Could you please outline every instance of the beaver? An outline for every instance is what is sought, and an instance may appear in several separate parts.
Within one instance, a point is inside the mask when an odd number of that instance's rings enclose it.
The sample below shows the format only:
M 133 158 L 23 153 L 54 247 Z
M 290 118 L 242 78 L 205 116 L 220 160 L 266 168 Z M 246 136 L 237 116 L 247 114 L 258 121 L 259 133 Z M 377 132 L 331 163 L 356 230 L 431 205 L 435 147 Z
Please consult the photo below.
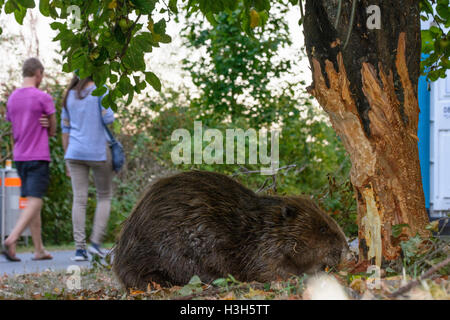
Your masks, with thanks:
M 114 249 L 113 270 L 124 287 L 145 289 L 150 281 L 166 286 L 187 284 L 194 274 L 207 283 L 230 274 L 240 281 L 250 281 L 267 282 L 305 273 L 314 273 L 327 267 L 337 266 L 349 248 L 344 234 L 335 221 L 320 209 L 313 201 L 303 196 L 279 196 L 259 195 L 226 175 L 204 171 L 190 171 L 159 179 L 149 187 L 124 223 Z

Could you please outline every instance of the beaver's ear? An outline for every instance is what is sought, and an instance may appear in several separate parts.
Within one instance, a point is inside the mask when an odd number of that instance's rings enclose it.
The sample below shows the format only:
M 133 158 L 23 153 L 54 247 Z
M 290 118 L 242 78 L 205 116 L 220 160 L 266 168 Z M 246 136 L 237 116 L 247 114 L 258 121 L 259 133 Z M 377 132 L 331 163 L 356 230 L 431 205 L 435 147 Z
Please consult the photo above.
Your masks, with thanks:
M 294 209 L 294 208 L 287 206 L 283 206 L 281 211 L 282 215 L 285 219 L 288 219 L 293 218 L 297 216 L 297 210 Z

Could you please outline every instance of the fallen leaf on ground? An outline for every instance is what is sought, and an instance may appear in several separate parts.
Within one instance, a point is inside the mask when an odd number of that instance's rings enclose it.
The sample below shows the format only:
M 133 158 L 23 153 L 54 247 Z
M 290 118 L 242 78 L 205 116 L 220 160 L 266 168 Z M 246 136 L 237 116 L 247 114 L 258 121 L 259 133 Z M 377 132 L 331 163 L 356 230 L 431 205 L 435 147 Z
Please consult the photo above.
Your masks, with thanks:
M 368 268 L 371 264 L 368 260 L 357 263 L 350 271 L 350 273 L 355 274 L 353 273 L 357 273 L 366 272 Z
M 225 300 L 236 300 L 236 299 L 233 292 L 229 292 L 229 293 L 221 299 Z
M 359 278 L 357 279 L 355 279 L 351 282 L 350 287 L 351 288 L 357 292 L 360 293 L 364 293 L 367 289 L 367 285 L 365 281 Z
M 136 290 L 130 289 L 130 295 L 134 296 L 136 295 L 145 294 L 145 292 L 140 290 Z
M 243 296 L 250 299 L 264 299 L 267 293 L 261 290 L 256 290 L 252 288 L 251 287 L 248 293 Z

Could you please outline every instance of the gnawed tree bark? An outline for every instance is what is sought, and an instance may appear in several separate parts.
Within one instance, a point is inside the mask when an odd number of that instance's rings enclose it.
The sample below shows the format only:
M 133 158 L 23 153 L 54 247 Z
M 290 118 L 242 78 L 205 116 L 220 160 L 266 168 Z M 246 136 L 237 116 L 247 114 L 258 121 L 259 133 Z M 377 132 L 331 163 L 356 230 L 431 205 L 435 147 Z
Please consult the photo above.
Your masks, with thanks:
M 307 0 L 306 5 L 304 25 L 305 42 L 313 76 L 313 83 L 309 90 L 328 114 L 332 124 L 349 154 L 352 163 L 351 178 L 357 200 L 360 249 L 360 260 L 370 260 L 380 266 L 383 260 L 393 260 L 398 258 L 400 253 L 399 240 L 418 234 L 424 236 L 428 234 L 425 228 L 428 222 L 421 179 L 417 141 L 419 111 L 417 95 L 421 48 L 419 6 L 418 1 L 412 0 L 357 0 L 355 17 L 349 42 L 345 50 L 343 44 L 347 37 L 351 18 L 352 0 L 342 0 L 342 13 L 338 27 L 334 27 L 338 10 L 338 0 Z M 378 5 L 381 10 L 381 29 L 371 30 L 367 28 L 368 15 L 365 10 L 371 5 Z M 392 227 L 399 224 L 407 224 L 399 238 L 393 238 Z

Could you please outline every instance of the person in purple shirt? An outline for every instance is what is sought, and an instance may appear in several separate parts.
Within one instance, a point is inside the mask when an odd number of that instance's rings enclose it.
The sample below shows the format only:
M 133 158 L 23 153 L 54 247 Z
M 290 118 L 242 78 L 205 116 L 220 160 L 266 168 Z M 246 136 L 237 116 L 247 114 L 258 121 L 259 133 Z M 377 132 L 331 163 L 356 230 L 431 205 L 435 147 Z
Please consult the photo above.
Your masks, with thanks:
M 6 120 L 11 122 L 14 142 L 13 157 L 21 182 L 21 196 L 27 198 L 27 205 L 21 214 L 14 228 L 5 241 L 3 253 L 9 261 L 21 261 L 16 255 L 16 243 L 23 231 L 29 226 L 31 232 L 35 250 L 33 260 L 53 259 L 51 255 L 44 249 L 41 236 L 41 211 L 43 204 L 43 198 L 49 186 L 49 165 L 50 161 L 49 136 L 56 135 L 56 124 L 55 107 L 51 96 L 38 89 L 44 74 L 44 68 L 41 62 L 35 58 L 25 60 L 23 67 L 23 80 L 22 87 L 15 90 L 10 96 L 7 103 L 7 113 Z

